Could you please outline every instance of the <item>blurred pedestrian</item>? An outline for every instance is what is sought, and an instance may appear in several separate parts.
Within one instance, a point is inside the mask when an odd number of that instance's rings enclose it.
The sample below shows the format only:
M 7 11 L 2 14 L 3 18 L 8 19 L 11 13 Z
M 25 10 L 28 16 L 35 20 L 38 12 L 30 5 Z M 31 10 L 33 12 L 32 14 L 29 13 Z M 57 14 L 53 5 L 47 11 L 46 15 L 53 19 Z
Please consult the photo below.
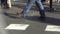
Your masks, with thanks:
M 1 6 L 4 8 L 8 8 L 7 0 L 1 0 Z
M 4 7 L 4 0 L 1 0 L 1 6 Z
M 29 0 L 29 1 L 26 6 L 21 13 L 18 14 L 17 12 L 17 14 L 21 17 L 26 17 L 26 15 L 29 11 L 33 4 L 35 2 L 37 6 L 39 9 L 40 17 L 38 18 L 45 18 L 45 11 L 43 6 L 41 0 Z

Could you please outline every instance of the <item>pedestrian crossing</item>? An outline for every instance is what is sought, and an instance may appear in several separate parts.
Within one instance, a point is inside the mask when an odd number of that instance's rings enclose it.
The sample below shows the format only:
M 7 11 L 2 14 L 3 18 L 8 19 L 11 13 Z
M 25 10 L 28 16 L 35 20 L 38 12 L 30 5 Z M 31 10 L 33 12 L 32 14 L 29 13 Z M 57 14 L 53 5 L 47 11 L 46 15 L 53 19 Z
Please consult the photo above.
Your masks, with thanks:
M 60 32 L 60 26 L 56 25 L 47 25 L 45 31 L 57 32 Z
M 32 27 L 33 28 L 33 31 L 35 28 L 36 30 L 40 31 L 41 29 L 46 32 L 47 31 L 47 32 L 60 32 L 60 26 L 57 26 L 57 25 L 44 25 L 44 24 L 41 25 L 41 24 L 38 24 L 37 23 L 36 24 L 34 23 L 34 25 L 31 25 L 31 24 L 15 24 L 13 23 L 13 24 L 10 24 L 8 26 L 5 26 L 7 23 L 5 23 L 5 21 L 4 21 L 4 15 L 3 14 L 0 14 L 0 29 L 9 30 L 13 31 L 13 30 L 21 31 L 21 30 L 26 31 L 29 28 L 29 26 L 31 26 L 30 28 Z M 42 25 L 44 26 L 42 29 Z M 40 29 L 40 30 L 37 29 Z M 34 26 L 34 25 L 36 25 Z M 45 27 L 45 26 L 47 26 Z M 33 27 L 32 27 L 33 26 Z M 37 27 L 37 28 L 36 28 Z M 29 29 L 30 30 L 30 29 Z
M 26 30 L 29 25 L 30 24 L 11 24 L 4 29 L 8 30 Z
M 59 25 L 48 25 L 49 24 L 43 23 L 43 22 L 38 22 L 38 21 L 33 22 L 33 20 L 29 20 L 29 22 L 26 20 L 24 22 L 26 21 L 28 24 L 25 24 L 22 22 L 22 24 L 19 23 L 19 24 L 16 22 L 16 25 L 15 22 L 13 21 L 14 23 L 12 24 L 12 22 L 9 22 L 9 24 L 8 23 L 5 23 L 4 15 L 3 14 L 0 14 L 0 32 L 1 32 L 1 34 L 17 34 L 18 33 L 18 34 L 22 34 L 23 33 L 23 34 L 53 34 L 52 32 L 54 32 L 54 34 L 58 34 L 56 32 L 59 32 L 59 34 L 60 34 L 60 26 Z M 53 16 L 51 13 L 48 13 L 49 14 L 49 18 L 50 16 Z M 55 20 L 55 22 L 58 17 L 60 17 L 60 16 L 57 16 L 57 18 Z M 56 17 L 56 15 L 54 14 L 54 17 Z M 11 18 L 11 21 L 14 20 Z M 50 19 L 54 21 L 54 19 Z M 21 33 L 20 31 L 24 31 Z M 18 19 L 15 21 L 20 20 Z M 7 26 L 4 25 L 8 24 Z M 10 11 L 11 13 L 12 11 Z M 10 20 L 8 19 L 8 21 Z M 43 23 L 42 25 L 41 23 Z M 46 24 L 45 26 L 44 24 Z M 48 33 L 49 31 L 50 33 Z M 5 31 L 8 31 L 8 32 Z M 19 22 L 21 22 L 19 21 Z M 30 21 L 32 21 L 30 22 Z M 8 32 L 10 32 L 8 33 Z M 15 32 L 17 32 L 15 33 Z M 1 10 L 0 10 L 1 11 Z M 9 11 L 8 12 L 9 12 Z M 1 12 L 0 13 L 1 13 Z M 7 18 L 7 17 L 6 17 Z M 10 18 L 10 17 L 9 17 Z M 15 19 L 14 19 L 15 20 Z M 22 21 L 22 20 L 21 20 Z M 4 32 L 4 33 L 3 33 Z M 18 32 L 19 32 L 19 33 Z

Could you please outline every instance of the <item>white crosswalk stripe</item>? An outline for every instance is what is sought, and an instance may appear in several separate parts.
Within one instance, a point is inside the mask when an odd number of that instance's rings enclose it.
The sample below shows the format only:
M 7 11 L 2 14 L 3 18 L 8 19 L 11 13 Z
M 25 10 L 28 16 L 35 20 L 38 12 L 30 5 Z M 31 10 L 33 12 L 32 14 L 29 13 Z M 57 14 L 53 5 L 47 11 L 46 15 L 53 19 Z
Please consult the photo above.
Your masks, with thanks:
M 30 24 L 10 24 L 10 25 L 5 28 L 5 29 L 12 30 L 26 30 L 29 25 Z
M 45 31 L 57 32 L 60 32 L 60 26 L 54 25 L 47 25 Z

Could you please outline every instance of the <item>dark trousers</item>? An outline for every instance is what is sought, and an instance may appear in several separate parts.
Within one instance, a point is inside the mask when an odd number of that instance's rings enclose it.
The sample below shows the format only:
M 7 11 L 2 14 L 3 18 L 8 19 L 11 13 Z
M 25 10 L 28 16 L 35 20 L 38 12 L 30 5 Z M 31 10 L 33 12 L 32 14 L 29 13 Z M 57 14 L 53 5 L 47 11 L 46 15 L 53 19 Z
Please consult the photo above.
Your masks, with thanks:
M 1 5 L 5 6 L 3 7 L 8 7 L 7 0 L 1 0 Z
M 1 5 L 4 5 L 4 0 L 1 0 Z

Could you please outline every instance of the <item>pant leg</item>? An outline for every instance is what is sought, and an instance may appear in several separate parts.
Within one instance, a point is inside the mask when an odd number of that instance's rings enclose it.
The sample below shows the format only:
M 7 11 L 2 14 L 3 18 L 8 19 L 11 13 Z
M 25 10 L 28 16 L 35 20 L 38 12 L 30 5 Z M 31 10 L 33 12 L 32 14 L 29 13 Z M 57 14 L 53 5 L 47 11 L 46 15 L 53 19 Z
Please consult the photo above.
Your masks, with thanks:
M 11 8 L 11 0 L 7 0 L 8 7 Z
M 4 6 L 7 7 L 8 7 L 7 0 L 4 0 Z
M 1 6 L 5 5 L 4 4 L 4 0 L 1 0 Z
M 30 0 L 27 4 L 25 8 L 24 8 L 22 12 L 22 16 L 26 16 L 26 15 L 29 11 L 35 1 L 36 0 Z
M 5 3 L 4 2 L 4 0 L 1 0 L 1 4 Z
M 36 4 L 39 9 L 39 12 L 42 17 L 46 16 L 45 15 L 44 7 L 43 6 L 41 2 L 41 0 L 36 0 Z

